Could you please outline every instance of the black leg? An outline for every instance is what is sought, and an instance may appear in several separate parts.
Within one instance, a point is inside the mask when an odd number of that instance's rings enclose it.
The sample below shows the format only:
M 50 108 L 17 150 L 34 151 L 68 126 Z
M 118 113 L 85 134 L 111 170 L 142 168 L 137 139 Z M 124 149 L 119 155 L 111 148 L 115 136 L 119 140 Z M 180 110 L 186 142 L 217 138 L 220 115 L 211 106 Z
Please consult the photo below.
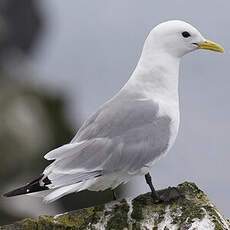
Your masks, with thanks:
M 148 172 L 145 176 L 146 181 L 149 186 L 151 190 L 151 195 L 155 203 L 156 202 L 169 202 L 173 200 L 179 199 L 180 197 L 184 197 L 184 196 L 178 189 L 174 187 L 170 187 L 167 189 L 162 190 L 157 192 L 154 188 L 153 184 L 152 183 L 151 176 Z
M 113 199 L 115 202 L 117 199 L 117 197 L 114 189 L 113 191 L 112 189 Z
M 151 190 L 152 195 L 151 193 L 151 195 L 154 201 L 160 200 L 159 196 L 154 187 L 152 183 L 151 175 L 148 173 L 145 175 L 146 182 L 149 186 Z

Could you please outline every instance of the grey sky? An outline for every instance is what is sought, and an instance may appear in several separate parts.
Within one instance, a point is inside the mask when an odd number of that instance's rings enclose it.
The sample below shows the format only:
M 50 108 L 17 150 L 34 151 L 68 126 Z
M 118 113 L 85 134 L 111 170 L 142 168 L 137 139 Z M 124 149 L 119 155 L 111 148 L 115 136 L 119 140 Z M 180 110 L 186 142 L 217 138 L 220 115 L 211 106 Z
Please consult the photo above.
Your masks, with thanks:
M 208 193 L 210 197 L 226 216 L 230 217 L 229 198 L 230 189 L 229 168 L 230 156 L 229 152 L 230 114 L 229 100 L 230 96 L 230 73 L 229 68 L 230 52 L 230 35 L 229 30 L 230 18 L 229 9 L 230 5 L 229 1 L 205 1 L 163 0 L 159 1 L 119 0 L 115 1 L 103 0 L 92 1 L 86 0 L 71 0 L 67 2 L 60 0 L 42 0 L 42 6 L 48 21 L 47 28 L 47 34 L 43 37 L 43 41 L 33 59 L 34 68 L 40 72 L 34 79 L 55 89 L 65 92 L 70 98 L 70 104 L 73 120 L 77 121 L 80 113 L 82 121 L 99 106 L 117 92 L 128 79 L 138 60 L 144 40 L 151 29 L 158 23 L 171 19 L 179 19 L 187 21 L 197 27 L 204 36 L 224 45 L 226 51 L 224 55 L 202 51 L 195 52 L 185 57 L 182 63 L 180 82 L 181 125 L 176 144 L 169 154 L 163 159 L 155 164 L 152 173 L 157 188 L 172 185 L 188 180 L 195 182 Z M 137 178 L 130 183 L 129 194 L 135 194 L 148 190 L 143 178 Z

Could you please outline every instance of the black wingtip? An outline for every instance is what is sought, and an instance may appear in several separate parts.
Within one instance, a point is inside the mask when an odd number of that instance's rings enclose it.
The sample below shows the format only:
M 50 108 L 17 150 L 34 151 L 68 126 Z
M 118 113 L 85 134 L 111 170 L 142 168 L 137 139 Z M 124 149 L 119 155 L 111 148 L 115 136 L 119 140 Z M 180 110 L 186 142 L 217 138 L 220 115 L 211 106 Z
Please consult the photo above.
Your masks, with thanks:
M 9 194 L 7 193 L 0 195 L 3 197 L 9 197 Z
M 41 191 L 50 189 L 45 185 L 47 185 L 51 183 L 49 179 L 47 177 L 43 180 L 44 186 L 40 186 L 40 183 L 39 183 L 43 176 L 42 174 L 41 176 L 33 181 L 26 185 L 11 191 L 6 193 L 1 196 L 6 197 L 10 197 L 22 195 L 32 193 Z
M 28 185 L 25 186 L 21 187 L 17 189 L 15 189 L 11 191 L 4 194 L 2 195 L 5 197 L 9 197 L 23 195 L 28 193 L 35 192 L 30 190 Z
M 1 196 L 3 197 L 12 197 L 17 195 L 16 190 L 12 190 L 12 191 L 6 193 Z
M 15 191 L 16 190 L 12 191 L 6 193 L 1 196 L 3 197 L 10 197 L 15 196 L 13 192 Z

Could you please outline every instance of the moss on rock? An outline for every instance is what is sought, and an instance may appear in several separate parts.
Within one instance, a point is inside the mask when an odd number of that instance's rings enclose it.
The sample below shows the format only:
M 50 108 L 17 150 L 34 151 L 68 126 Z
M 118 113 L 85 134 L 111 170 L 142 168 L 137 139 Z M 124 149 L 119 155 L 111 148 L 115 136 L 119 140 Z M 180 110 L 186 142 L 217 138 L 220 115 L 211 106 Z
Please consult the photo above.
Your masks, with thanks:
M 47 230 L 52 229 L 65 230 L 80 229 L 78 230 L 89 229 L 97 230 L 110 229 L 108 230 L 130 229 L 134 230 L 151 229 L 155 230 L 160 229 L 164 230 L 169 229 L 205 229 L 211 229 L 220 230 L 230 229 L 229 225 L 229 221 L 224 219 L 205 194 L 193 183 L 185 182 L 185 183 L 178 185 L 177 188 L 183 195 L 183 197 L 168 203 L 153 203 L 150 193 L 141 195 L 131 201 L 123 199 L 124 200 L 108 203 L 108 204 L 79 210 L 55 216 L 56 217 L 46 216 L 42 216 L 37 219 L 26 219 L 11 225 L 0 227 L 0 230 L 19 230 L 23 229 Z

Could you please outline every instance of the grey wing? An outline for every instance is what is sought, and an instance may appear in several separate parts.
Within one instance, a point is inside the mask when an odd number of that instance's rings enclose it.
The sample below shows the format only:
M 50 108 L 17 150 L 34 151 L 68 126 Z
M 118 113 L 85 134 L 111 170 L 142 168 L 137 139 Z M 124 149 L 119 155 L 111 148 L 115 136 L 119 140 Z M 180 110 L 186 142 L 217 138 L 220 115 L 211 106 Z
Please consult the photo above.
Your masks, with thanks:
M 157 103 L 155 103 L 151 100 L 144 100 L 137 98 L 128 97 L 122 96 L 124 97 L 116 97 L 112 100 L 106 103 L 94 114 L 85 122 L 71 142 L 71 143 L 84 141 L 96 138 L 112 138 L 116 137 L 121 136 L 125 133 L 131 130 L 139 128 L 144 128 L 145 125 L 156 125 L 159 121 L 158 113 L 159 107 Z
M 166 150 L 168 146 L 170 134 L 170 124 L 171 120 L 168 116 L 158 117 L 158 105 L 150 100 L 142 100 L 131 98 L 122 98 L 116 98 L 110 101 L 100 108 L 92 117 L 87 120 L 74 138 L 71 143 L 47 154 L 45 159 L 57 159 L 48 167 L 54 174 L 55 170 L 61 172 L 75 172 L 78 174 L 83 171 L 87 171 L 91 173 L 96 171 L 100 174 L 123 170 L 131 172 L 141 168 L 156 158 Z

